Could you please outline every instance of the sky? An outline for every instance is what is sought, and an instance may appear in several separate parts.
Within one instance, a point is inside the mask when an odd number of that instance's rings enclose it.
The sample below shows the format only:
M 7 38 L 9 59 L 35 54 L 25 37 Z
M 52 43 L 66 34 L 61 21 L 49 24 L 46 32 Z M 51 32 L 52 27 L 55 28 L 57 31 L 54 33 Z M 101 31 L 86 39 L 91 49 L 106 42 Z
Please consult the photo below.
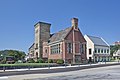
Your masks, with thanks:
M 0 50 L 11 49 L 17 50 L 24 51 L 27 53 L 28 53 L 28 49 L 32 44 L 34 41 L 34 24 L 35 24 L 40 21 L 43 22 L 51 23 L 51 33 L 54 33 L 71 26 L 71 18 L 75 17 L 79 19 L 79 27 L 84 36 L 86 34 L 88 35 L 97 36 L 101 37 L 106 40 L 109 44 L 113 44 L 116 41 L 120 41 L 120 0 L 0 0 Z

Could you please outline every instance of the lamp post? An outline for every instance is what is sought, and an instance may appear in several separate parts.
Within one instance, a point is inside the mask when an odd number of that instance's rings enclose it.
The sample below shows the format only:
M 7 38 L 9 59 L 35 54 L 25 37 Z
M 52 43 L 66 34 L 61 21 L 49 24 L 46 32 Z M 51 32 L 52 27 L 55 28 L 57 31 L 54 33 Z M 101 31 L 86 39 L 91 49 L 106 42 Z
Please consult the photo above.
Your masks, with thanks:
M 1 53 L 0 58 L 1 56 L 4 61 L 4 55 L 2 54 Z M 5 66 L 3 66 L 3 70 L 5 73 Z
M 5 56 L 2 54 L 0 56 L 4 61 Z
M 1 57 L 4 59 L 4 55 L 2 53 L 0 56 Z
M 118 56 L 118 64 L 120 59 Z
M 1 54 L 1 58 L 3 55 L 4 54 Z

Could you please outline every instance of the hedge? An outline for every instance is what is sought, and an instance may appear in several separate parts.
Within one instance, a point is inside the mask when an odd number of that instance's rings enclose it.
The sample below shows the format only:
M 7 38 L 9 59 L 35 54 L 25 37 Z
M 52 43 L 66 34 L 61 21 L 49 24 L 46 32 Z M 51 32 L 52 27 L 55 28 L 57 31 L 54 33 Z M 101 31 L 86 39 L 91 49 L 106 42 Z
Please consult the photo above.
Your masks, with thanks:
M 64 60 L 60 59 L 58 59 L 57 62 L 57 64 L 63 64 L 64 62 Z
M 0 64 L 0 68 L 2 66 L 7 66 L 5 67 L 9 66 L 11 67 L 18 66 L 43 66 L 47 65 L 45 66 L 50 65 L 54 65 L 54 64 L 42 63 L 18 63 L 14 64 Z

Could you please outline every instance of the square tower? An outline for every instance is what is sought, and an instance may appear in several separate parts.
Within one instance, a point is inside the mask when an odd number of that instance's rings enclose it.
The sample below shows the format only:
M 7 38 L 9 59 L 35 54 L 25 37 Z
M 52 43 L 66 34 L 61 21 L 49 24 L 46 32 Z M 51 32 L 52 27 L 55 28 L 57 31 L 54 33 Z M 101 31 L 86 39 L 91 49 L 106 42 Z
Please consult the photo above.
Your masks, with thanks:
M 34 48 L 35 46 L 35 50 L 34 54 L 35 58 L 42 58 L 43 50 L 43 42 L 48 42 L 48 41 L 50 37 L 50 28 L 51 24 L 42 22 L 38 22 L 38 23 L 34 25 L 35 29 L 35 43 Z

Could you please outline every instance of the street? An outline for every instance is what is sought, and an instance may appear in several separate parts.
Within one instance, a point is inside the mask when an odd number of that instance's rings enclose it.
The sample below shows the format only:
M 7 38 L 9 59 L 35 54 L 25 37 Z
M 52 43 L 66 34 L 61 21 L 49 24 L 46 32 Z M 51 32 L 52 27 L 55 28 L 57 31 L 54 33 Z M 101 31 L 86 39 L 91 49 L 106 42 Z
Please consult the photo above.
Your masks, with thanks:
M 120 65 L 115 65 L 113 66 L 109 66 L 96 68 L 86 69 L 76 71 L 64 72 L 56 73 L 52 73 L 46 74 L 48 73 L 40 74 L 31 74 L 21 75 L 7 76 L 1 77 L 0 80 L 119 80 L 120 76 Z

